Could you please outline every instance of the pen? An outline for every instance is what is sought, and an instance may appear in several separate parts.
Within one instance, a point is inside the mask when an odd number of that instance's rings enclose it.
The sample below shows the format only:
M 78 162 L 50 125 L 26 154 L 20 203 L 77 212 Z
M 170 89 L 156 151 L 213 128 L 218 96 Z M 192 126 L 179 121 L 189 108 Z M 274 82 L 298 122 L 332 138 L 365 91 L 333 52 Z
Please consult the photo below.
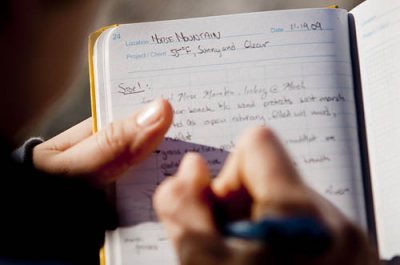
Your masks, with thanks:
M 278 218 L 267 218 L 257 222 L 247 221 L 241 221 L 230 223 L 224 226 L 222 233 L 223 233 L 225 237 L 232 237 L 247 240 L 256 240 L 268 244 L 269 247 L 274 253 L 279 254 L 285 253 L 285 255 L 298 254 L 309 257 L 315 257 L 321 255 L 328 249 L 332 242 L 330 233 L 326 227 L 314 218 L 306 216 L 296 216 L 298 217 Z

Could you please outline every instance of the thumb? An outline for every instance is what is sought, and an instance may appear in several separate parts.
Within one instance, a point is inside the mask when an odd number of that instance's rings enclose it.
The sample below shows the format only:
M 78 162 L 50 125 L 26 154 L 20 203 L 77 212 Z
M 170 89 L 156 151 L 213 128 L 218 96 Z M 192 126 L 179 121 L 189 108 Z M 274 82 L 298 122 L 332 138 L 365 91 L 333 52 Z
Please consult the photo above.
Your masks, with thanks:
M 166 100 L 159 99 L 151 103 L 143 109 L 133 114 L 127 119 L 111 123 L 97 133 L 71 146 L 67 149 L 56 152 L 52 150 L 45 159 L 47 161 L 46 171 L 51 173 L 71 175 L 88 175 L 94 177 L 94 182 L 104 183 L 110 181 L 124 172 L 131 166 L 142 160 L 152 152 L 162 140 L 172 121 L 172 108 Z

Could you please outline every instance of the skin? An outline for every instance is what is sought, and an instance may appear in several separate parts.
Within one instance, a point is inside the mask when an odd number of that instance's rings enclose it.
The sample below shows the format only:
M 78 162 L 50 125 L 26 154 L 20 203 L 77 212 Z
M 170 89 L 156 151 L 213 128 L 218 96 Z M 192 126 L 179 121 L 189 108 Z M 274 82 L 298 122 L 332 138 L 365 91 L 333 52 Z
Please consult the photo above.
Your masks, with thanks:
M 291 253 L 286 253 L 286 257 L 292 258 L 298 264 L 324 264 L 328 265 L 341 264 L 373 265 L 379 263 L 376 253 L 369 245 L 366 236 L 337 209 L 325 199 L 305 185 L 299 176 L 286 152 L 273 133 L 268 128 L 256 128 L 248 131 L 241 137 L 235 150 L 228 158 L 220 174 L 212 180 L 205 160 L 197 154 L 192 153 L 185 156 L 176 175 L 165 181 L 156 191 L 154 202 L 154 206 L 177 250 L 181 264 L 280 264 L 281 260 L 276 257 L 269 247 L 258 243 L 234 239 L 226 239 L 221 236 L 215 223 L 216 218 L 209 199 L 205 194 L 212 193 L 223 207 L 231 220 L 241 217 L 256 221 L 264 217 L 273 217 L 278 218 L 296 215 L 303 215 L 312 216 L 326 226 L 332 235 L 332 243 L 328 250 L 321 256 L 310 258 L 299 255 L 290 257 Z M 245 205 L 239 206 L 238 202 L 245 201 Z
M 122 174 L 130 167 L 138 163 L 152 153 L 162 140 L 172 121 L 172 109 L 169 103 L 164 100 L 157 100 L 141 110 L 132 114 L 128 119 L 111 123 L 104 129 L 92 135 L 91 122 L 90 118 L 59 135 L 35 147 L 34 150 L 33 163 L 38 169 L 55 174 L 61 174 L 72 177 L 82 175 L 87 176 L 97 184 L 105 184 L 109 183 Z M 141 113 L 145 113 L 149 108 L 154 109 L 155 106 L 158 111 L 152 116 L 151 122 L 146 124 L 141 124 L 137 121 Z
M 222 238 L 214 222 L 215 218 L 205 194 L 211 193 L 219 200 L 228 218 L 245 217 L 252 220 L 257 220 L 265 216 L 287 216 L 300 213 L 312 215 L 328 227 L 334 237 L 333 245 L 324 256 L 313 260 L 300 259 L 298 264 L 378 264 L 375 253 L 370 248 L 363 233 L 352 224 L 332 205 L 309 188 L 302 182 L 284 150 L 271 131 L 263 127 L 247 132 L 241 139 L 235 151 L 231 154 L 219 176 L 212 181 L 205 161 L 198 154 L 188 154 L 184 159 L 176 175 L 163 182 L 155 194 L 154 205 L 175 246 L 182 264 L 274 264 L 274 256 L 267 247 L 252 243 Z M 76 1 L 8 0 L 5 4 L 7 11 L 0 29 L 0 48 L 3 52 L 0 68 L 2 82 L 0 135 L 14 148 L 28 135 L 29 131 L 64 93 L 70 85 L 77 70 L 82 50 L 99 4 L 97 0 Z M 163 138 L 172 121 L 172 108 L 166 100 L 159 100 L 123 120 L 114 122 L 98 133 L 92 135 L 90 119 L 85 121 L 36 147 L 33 152 L 33 165 L 42 171 L 72 177 L 84 176 L 97 185 L 104 185 L 113 181 L 129 167 L 138 163 L 154 150 Z M 143 116 L 151 107 L 153 115 L 143 121 Z
M 102 2 L 97 0 L 75 1 L 69 0 L 57 1 L 35 0 L 30 1 L 16 0 L 8 0 L 7 19 L 1 28 L 0 49 L 4 51 L 0 69 L 3 87 L 1 91 L 1 112 L 0 135 L 14 148 L 29 136 L 29 132 L 58 101 L 66 92 L 79 68 L 82 55 L 93 21 Z M 93 136 L 90 119 L 86 120 L 61 134 L 35 147 L 33 153 L 33 163 L 37 168 L 49 173 L 60 174 L 70 177 L 85 176 L 98 185 L 111 182 L 120 175 L 129 167 L 139 162 L 154 150 L 163 138 L 172 121 L 172 108 L 166 100 L 159 100 L 152 107 L 158 111 L 153 114 L 152 123 L 140 124 L 136 121 L 140 110 L 124 120 L 115 122 Z

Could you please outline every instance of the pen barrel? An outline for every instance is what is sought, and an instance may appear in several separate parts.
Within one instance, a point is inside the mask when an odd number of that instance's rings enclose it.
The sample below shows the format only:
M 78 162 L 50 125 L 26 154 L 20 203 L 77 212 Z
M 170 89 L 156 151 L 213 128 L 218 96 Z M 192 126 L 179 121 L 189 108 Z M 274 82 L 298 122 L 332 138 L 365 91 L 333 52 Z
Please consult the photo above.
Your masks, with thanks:
M 291 217 L 293 218 L 271 219 L 264 219 L 258 222 L 244 221 L 240 221 L 228 224 L 224 227 L 223 232 L 224 236 L 237 238 L 247 240 L 258 241 L 265 244 L 274 255 L 286 255 L 314 257 L 322 255 L 331 245 L 332 239 L 331 235 L 326 227 L 321 223 L 315 219 L 310 217 Z

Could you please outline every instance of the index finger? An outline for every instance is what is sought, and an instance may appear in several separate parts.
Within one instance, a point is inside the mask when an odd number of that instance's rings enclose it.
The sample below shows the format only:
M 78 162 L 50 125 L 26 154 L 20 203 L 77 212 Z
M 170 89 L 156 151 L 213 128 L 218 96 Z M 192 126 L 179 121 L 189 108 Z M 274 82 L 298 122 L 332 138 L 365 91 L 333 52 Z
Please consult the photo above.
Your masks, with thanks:
M 274 133 L 270 129 L 263 127 L 248 130 L 239 140 L 236 149 L 228 158 L 220 174 L 213 182 L 213 190 L 219 196 L 223 197 L 244 187 L 248 192 L 256 205 L 261 204 L 267 204 L 273 201 L 287 200 L 290 197 L 303 197 L 304 185 L 284 148 Z
M 87 118 L 87 119 L 74 126 L 63 132 L 55 136 L 42 144 L 42 148 L 53 151 L 64 151 L 78 143 L 90 137 L 93 133 L 92 128 L 92 118 Z

